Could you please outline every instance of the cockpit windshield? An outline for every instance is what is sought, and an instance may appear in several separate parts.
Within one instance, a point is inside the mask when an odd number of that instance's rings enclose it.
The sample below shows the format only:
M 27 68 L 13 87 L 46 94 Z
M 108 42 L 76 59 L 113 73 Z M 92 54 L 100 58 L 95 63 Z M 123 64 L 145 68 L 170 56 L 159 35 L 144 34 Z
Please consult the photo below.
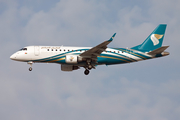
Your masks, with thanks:
M 21 49 L 19 50 L 21 51 L 27 51 L 27 48 L 23 48 Z

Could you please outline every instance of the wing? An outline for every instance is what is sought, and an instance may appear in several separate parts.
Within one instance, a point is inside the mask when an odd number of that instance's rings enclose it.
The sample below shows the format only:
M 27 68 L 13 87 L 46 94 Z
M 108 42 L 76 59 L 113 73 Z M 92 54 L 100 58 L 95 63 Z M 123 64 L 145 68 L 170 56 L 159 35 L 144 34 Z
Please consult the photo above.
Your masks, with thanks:
M 108 44 L 112 41 L 116 34 L 115 32 L 114 34 L 109 40 L 105 41 L 102 43 L 92 48 L 87 51 L 84 52 L 79 55 L 84 58 L 89 58 L 93 60 L 97 60 L 97 56 L 99 56 L 104 50 L 105 52 L 105 48 L 106 49 Z

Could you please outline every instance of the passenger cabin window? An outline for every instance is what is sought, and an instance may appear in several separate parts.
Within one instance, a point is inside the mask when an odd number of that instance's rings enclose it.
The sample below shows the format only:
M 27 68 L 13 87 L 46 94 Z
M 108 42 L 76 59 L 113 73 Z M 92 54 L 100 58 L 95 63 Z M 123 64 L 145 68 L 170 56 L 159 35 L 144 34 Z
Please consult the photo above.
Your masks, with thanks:
M 49 49 L 46 50 L 49 51 Z

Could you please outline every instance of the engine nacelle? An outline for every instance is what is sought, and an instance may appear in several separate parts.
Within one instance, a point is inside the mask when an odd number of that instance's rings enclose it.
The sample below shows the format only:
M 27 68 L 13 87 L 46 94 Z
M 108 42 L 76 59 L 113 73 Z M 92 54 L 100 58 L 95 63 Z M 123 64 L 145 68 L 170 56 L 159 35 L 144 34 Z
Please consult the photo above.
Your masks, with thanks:
M 68 65 L 61 65 L 61 70 L 64 71 L 71 71 L 79 69 L 79 67 L 78 66 Z
M 66 55 L 65 61 L 67 62 L 65 63 L 76 64 L 77 64 L 77 63 L 82 61 L 82 57 L 75 55 Z

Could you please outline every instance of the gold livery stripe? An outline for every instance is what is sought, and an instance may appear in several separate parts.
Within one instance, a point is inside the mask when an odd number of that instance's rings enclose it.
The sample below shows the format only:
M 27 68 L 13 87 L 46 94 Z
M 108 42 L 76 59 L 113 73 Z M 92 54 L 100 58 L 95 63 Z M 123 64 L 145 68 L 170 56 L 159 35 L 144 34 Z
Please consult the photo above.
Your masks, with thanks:
M 129 51 L 129 53 L 139 57 L 145 59 L 145 60 L 148 59 L 144 57 L 134 53 L 130 53 Z
M 54 62 L 62 60 L 66 59 L 64 58 L 66 57 L 55 60 L 49 61 L 50 62 Z
M 128 53 L 132 55 L 135 55 L 137 58 L 137 56 L 141 58 L 146 60 L 147 58 L 144 57 L 135 53 L 129 51 L 123 50 L 121 51 Z

